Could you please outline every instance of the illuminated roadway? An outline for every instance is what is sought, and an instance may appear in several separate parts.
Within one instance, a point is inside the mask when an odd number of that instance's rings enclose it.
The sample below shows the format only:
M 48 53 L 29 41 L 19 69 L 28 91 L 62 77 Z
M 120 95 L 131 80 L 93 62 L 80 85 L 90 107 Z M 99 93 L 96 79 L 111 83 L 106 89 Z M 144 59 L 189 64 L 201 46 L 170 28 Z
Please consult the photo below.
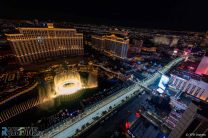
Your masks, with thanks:
M 183 58 L 178 58 L 176 59 L 175 59 L 165 66 L 158 72 L 155 73 L 151 76 L 130 86 L 121 90 L 117 93 L 105 98 L 87 110 L 86 110 L 75 118 L 73 119 L 67 119 L 50 128 L 49 128 L 40 134 L 40 137 L 49 138 L 49 137 L 60 138 L 66 138 L 75 135 L 77 132 L 77 130 L 81 130 L 83 125 L 90 124 L 95 121 L 93 118 L 102 116 L 103 111 L 109 111 L 109 107 L 116 108 L 124 101 L 126 101 L 127 97 L 133 97 L 137 91 L 141 92 L 144 88 L 150 90 L 148 86 L 156 81 L 161 75 L 161 73 L 164 74 L 171 69 L 175 65 L 183 60 Z

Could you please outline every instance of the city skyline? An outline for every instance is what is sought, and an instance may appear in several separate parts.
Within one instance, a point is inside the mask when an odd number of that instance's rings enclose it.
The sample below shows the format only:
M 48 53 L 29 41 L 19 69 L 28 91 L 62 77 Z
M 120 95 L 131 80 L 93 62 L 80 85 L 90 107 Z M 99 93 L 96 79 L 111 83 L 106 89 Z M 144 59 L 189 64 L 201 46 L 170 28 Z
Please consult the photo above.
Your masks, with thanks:
M 129 26 L 134 26 L 142 28 L 168 29 L 177 30 L 204 31 L 208 30 L 208 22 L 206 19 L 206 4 L 202 2 L 198 3 L 192 1 L 182 0 L 184 1 L 176 0 L 171 0 L 167 1 L 163 0 L 155 1 L 139 1 L 139 2 L 135 0 L 127 2 L 111 1 L 71 1 L 62 0 L 57 3 L 54 3 L 47 0 L 45 1 L 35 0 L 37 1 L 28 1 L 24 0 L 22 1 L 8 1 L 2 2 L 1 13 L 0 18 L 5 19 L 37 19 L 41 20 L 64 21 L 74 21 L 84 23 L 90 23 L 109 24 Z
M 139 138 L 165 138 L 208 137 L 208 34 L 207 8 L 205 3 L 185 0 L 158 0 L 153 1 L 147 0 L 113 1 L 107 0 L 95 1 L 91 0 L 85 1 L 78 0 L 74 1 L 66 0 L 53 1 L 45 0 L 17 1 L 7 0 L 0 3 L 0 122 L 0 126 L 5 126 L 0 129 L 0 137 L 21 137 L 25 136 L 43 138 Z

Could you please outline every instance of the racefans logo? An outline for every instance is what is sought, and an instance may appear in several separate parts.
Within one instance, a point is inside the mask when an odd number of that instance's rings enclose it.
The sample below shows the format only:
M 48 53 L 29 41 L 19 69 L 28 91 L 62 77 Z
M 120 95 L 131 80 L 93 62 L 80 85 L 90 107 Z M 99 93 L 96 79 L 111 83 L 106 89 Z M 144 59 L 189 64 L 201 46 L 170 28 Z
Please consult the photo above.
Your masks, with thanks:
M 2 137 L 17 136 L 39 136 L 39 132 L 37 127 L 2 127 L 1 135 Z

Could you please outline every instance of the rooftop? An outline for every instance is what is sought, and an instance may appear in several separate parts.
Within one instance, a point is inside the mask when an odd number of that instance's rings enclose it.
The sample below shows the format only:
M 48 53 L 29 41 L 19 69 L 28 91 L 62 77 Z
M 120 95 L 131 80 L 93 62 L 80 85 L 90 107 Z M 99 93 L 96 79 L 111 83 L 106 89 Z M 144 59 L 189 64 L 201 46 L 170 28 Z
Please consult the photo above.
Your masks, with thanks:
M 187 61 L 185 62 L 180 63 L 178 67 L 174 68 L 170 73 L 178 76 L 184 79 L 188 80 L 192 78 L 192 79 L 197 80 L 202 80 L 203 78 L 203 76 L 201 76 L 195 73 L 195 69 L 196 71 L 198 64 L 199 66 L 199 62 Z
M 105 40 L 103 39 L 107 39 L 120 42 L 129 41 L 129 39 L 124 37 L 118 37 L 117 35 L 114 34 L 110 35 L 101 35 L 103 36 L 98 35 L 92 36 L 96 38 L 102 39 Z
M 198 102 L 196 101 L 192 101 L 193 103 L 199 107 L 199 110 L 198 108 L 197 113 L 207 118 L 208 120 L 208 114 L 207 110 L 208 108 L 208 104 L 202 101 Z

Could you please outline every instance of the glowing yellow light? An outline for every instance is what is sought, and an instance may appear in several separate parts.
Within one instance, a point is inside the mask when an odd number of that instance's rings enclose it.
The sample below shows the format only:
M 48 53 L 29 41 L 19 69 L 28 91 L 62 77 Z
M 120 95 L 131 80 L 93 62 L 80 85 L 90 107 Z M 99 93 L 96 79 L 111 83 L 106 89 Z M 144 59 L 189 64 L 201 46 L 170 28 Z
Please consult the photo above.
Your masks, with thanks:
M 67 70 L 62 70 L 54 76 L 54 84 L 48 85 L 48 87 L 44 88 L 41 87 L 39 90 L 40 97 L 43 103 L 48 102 L 57 97 L 63 95 L 69 95 L 75 93 L 80 90 L 88 88 L 94 88 L 98 86 L 97 81 L 97 72 L 92 73 L 91 72 L 87 78 L 82 78 L 81 80 L 81 77 L 78 71 L 74 71 L 70 70 L 66 71 Z M 52 80 L 51 78 L 50 80 Z
M 82 89 L 83 87 L 81 81 L 80 76 L 78 72 L 69 72 L 65 73 L 62 73 L 58 75 L 54 78 L 55 88 L 56 93 L 57 97 L 59 95 L 67 95 L 77 92 L 77 91 Z
M 60 82 L 56 84 L 56 85 L 55 89 L 58 95 L 66 95 L 74 93 L 81 89 L 82 89 L 82 85 L 80 80 L 76 79 L 78 80 L 74 79 L 70 79 L 72 80 L 62 81 Z

